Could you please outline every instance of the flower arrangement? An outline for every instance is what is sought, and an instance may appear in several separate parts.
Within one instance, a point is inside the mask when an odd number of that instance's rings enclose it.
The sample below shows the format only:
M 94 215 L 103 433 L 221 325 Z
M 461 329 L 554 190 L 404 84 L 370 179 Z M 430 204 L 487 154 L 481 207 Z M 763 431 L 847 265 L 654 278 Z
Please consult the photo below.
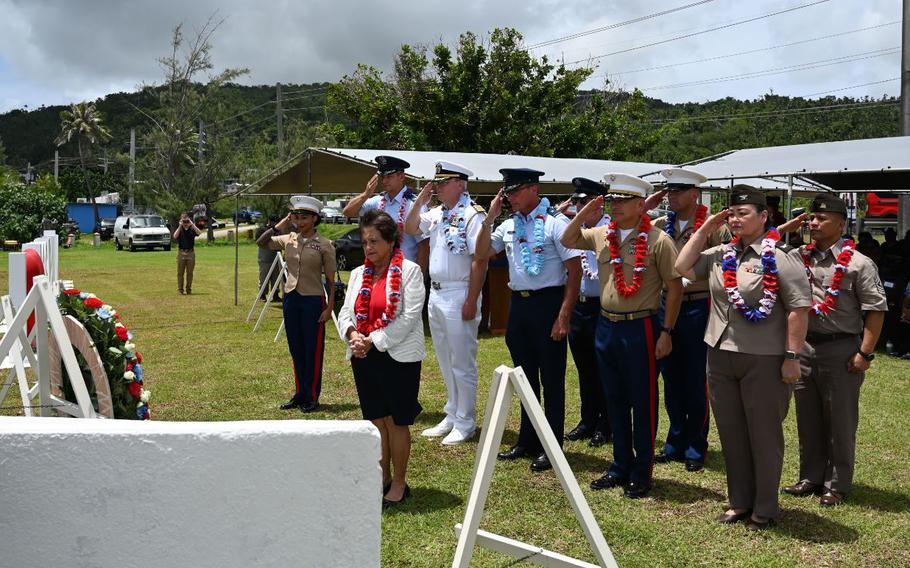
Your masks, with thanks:
M 150 418 L 149 403 L 151 392 L 143 388 L 142 356 L 133 342 L 133 335 L 120 321 L 120 315 L 115 309 L 92 294 L 75 289 L 67 289 L 62 292 L 58 299 L 61 315 L 71 315 L 86 328 L 100 356 L 109 381 L 114 417 L 118 419 L 134 419 L 145 420 Z M 68 400 L 76 400 L 68 381 L 64 381 L 63 392 Z M 84 376 L 88 375 L 86 361 L 77 353 L 77 357 Z M 94 383 L 87 381 L 92 400 L 96 403 Z

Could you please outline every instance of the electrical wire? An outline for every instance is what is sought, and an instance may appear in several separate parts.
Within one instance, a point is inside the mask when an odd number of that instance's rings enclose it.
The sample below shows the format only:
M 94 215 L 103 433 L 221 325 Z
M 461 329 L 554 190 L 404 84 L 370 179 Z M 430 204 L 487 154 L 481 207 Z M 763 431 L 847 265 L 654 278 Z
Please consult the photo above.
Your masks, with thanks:
M 892 82 L 900 80 L 900 75 L 889 79 L 853 85 L 849 86 L 825 91 L 808 94 L 799 96 L 802 98 L 807 98 L 815 96 L 848 90 L 855 88 L 874 85 Z
M 828 2 L 831 0 L 816 0 L 816 1 L 746 19 L 690 33 L 677 36 L 667 39 L 658 41 L 604 54 L 569 62 L 565 65 L 572 65 L 586 62 L 591 60 L 634 51 L 692 37 L 741 25 L 783 14 L 806 8 Z
M 701 5 L 715 0 L 701 0 L 689 4 L 650 14 L 622 22 L 601 27 L 560 37 L 530 45 L 526 49 L 531 50 L 594 34 L 636 23 L 652 19 L 665 15 Z
M 723 121 L 728 120 L 759 118 L 772 118 L 776 116 L 785 116 L 797 114 L 811 114 L 819 112 L 826 112 L 846 110 L 859 110 L 865 108 L 900 104 L 898 100 L 864 102 L 817 106 L 792 109 L 781 109 L 770 111 L 761 111 L 753 113 L 702 116 L 644 120 L 638 122 L 653 124 L 671 124 L 681 122 Z

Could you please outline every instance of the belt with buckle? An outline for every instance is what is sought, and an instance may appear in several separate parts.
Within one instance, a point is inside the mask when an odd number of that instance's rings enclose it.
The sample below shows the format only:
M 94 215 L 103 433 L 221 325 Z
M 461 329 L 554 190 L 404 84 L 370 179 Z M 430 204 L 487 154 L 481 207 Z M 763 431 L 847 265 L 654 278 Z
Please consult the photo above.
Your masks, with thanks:
M 522 298 L 527 298 L 537 296 L 542 294 L 551 293 L 558 291 L 562 291 L 564 288 L 564 286 L 552 286 L 534 290 L 513 290 L 513 294 L 521 297 Z
M 632 312 L 611 312 L 601 309 L 601 315 L 612 322 L 631 321 L 649 317 L 657 314 L 657 310 L 643 310 Z
M 806 342 L 813 345 L 851 338 L 855 338 L 858 334 L 848 333 L 807 333 L 806 338 Z
M 468 287 L 468 282 L 461 281 L 447 282 L 431 281 L 431 288 L 438 291 L 444 289 L 460 288 L 464 288 Z
M 685 302 L 707 299 L 710 297 L 710 293 L 706 291 L 707 292 L 696 292 L 685 294 L 684 293 L 682 301 Z
M 599 302 L 601 297 L 597 296 L 591 296 L 579 295 L 578 300 L 579 303 L 596 302 L 594 301 Z

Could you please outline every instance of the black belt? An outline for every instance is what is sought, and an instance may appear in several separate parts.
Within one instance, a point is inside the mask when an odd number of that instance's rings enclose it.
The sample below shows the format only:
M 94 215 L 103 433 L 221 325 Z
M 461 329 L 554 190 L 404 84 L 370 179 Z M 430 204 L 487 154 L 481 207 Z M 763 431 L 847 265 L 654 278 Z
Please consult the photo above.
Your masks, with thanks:
M 710 293 L 706 291 L 704 292 L 695 292 L 687 294 L 683 294 L 682 302 L 696 301 L 710 298 Z
M 613 322 L 629 321 L 646 318 L 657 314 L 657 310 L 643 310 L 632 312 L 611 312 L 601 309 L 601 316 Z
M 851 338 L 856 338 L 858 334 L 850 333 L 807 333 L 806 342 L 810 344 L 818 344 Z
M 578 300 L 579 303 L 595 302 L 599 302 L 601 297 L 597 296 L 589 296 L 579 295 Z
M 557 291 L 563 292 L 564 286 L 554 286 L 533 290 L 513 290 L 512 294 L 523 298 L 527 298 L 546 294 L 553 293 Z
M 179 250 L 182 252 L 194 252 L 194 249 L 186 249 L 180 248 Z

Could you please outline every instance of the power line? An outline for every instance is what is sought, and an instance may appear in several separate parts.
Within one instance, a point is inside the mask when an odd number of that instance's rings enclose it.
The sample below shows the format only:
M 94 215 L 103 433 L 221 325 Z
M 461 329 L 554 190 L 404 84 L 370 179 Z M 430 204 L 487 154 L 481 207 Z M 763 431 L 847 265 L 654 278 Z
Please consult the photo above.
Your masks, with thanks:
M 317 106 L 301 107 L 289 108 L 283 109 L 285 112 L 298 111 L 308 110 L 321 109 L 325 108 L 325 105 L 315 105 Z
M 807 98 L 815 96 L 848 90 L 855 88 L 874 85 L 892 82 L 895 81 L 900 80 L 900 76 L 888 79 L 877 81 L 853 85 L 841 88 L 818 92 L 799 96 L 802 98 Z
M 328 86 L 321 86 L 317 87 L 313 87 L 304 89 L 293 90 L 289 91 L 283 91 L 283 94 L 294 94 L 312 92 L 324 90 L 328 88 Z
M 592 59 L 596 59 L 629 52 L 696 36 L 737 26 L 782 14 L 791 12 L 831 1 L 829 0 L 816 0 L 816 1 L 805 4 L 734 22 L 699 31 L 677 36 L 667 39 L 625 49 L 613 52 L 566 63 L 566 65 L 571 65 L 586 62 Z
M 216 125 L 227 121 L 232 120 L 238 117 L 243 116 L 256 110 L 267 105 L 274 104 L 275 101 L 270 100 L 250 108 L 246 110 L 231 116 L 215 121 L 205 124 L 208 126 Z
M 716 56 L 707 58 L 644 68 L 610 73 L 596 76 L 601 77 L 625 75 L 648 71 L 659 70 L 712 61 L 733 57 L 799 45 L 871 30 L 901 23 L 900 19 L 888 23 L 832 34 L 817 37 L 794 42 Z
M 645 120 L 639 122 L 658 124 L 670 124 L 680 122 L 692 122 L 715 121 L 756 118 L 764 118 L 797 114 L 810 114 L 818 112 L 826 112 L 882 106 L 898 104 L 899 100 L 889 101 L 860 102 L 797 108 L 798 109 L 781 109 L 769 111 L 761 111 L 753 113 L 748 113 L 721 115 L 713 115 L 690 117 Z
M 229 136 L 233 134 L 242 130 L 247 130 L 252 128 L 267 121 L 274 119 L 274 117 L 270 115 L 257 121 L 250 124 L 238 127 L 227 132 L 218 132 L 216 136 Z
M 762 77 L 798 71 L 803 71 L 845 63 L 849 63 L 896 53 L 900 50 L 900 46 L 852 55 L 810 62 L 793 66 L 773 68 L 744 74 L 718 77 L 702 80 L 640 88 L 643 91 L 648 91 L 689 87 Z
M 527 47 L 528 50 L 535 49 L 590 35 L 644 21 L 704 4 L 714 1 L 715 0 L 701 0 L 689 4 L 650 14 L 622 22 L 585 31 L 533 44 Z

